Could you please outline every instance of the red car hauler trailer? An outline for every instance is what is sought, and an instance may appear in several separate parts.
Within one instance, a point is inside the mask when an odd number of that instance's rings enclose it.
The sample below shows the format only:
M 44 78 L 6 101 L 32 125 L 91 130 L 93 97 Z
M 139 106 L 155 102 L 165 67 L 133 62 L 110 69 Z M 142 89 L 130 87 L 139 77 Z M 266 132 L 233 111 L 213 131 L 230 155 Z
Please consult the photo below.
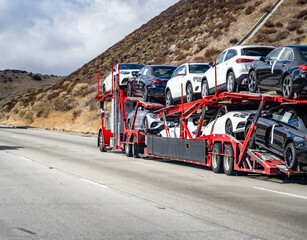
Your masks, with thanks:
M 109 149 L 120 149 L 125 150 L 127 156 L 132 157 L 146 156 L 176 160 L 211 167 L 215 173 L 219 173 L 223 172 L 228 175 L 233 175 L 239 172 L 264 174 L 271 175 L 287 174 L 288 176 L 293 175 L 304 174 L 307 172 L 305 168 L 287 169 L 284 160 L 276 155 L 264 150 L 254 149 L 249 149 L 249 142 L 255 130 L 258 119 L 265 104 L 269 103 L 280 104 L 285 102 L 302 103 L 307 105 L 307 101 L 286 99 L 280 96 L 265 94 L 237 93 L 221 93 L 188 103 L 166 107 L 160 104 L 143 102 L 138 98 L 127 98 L 124 90 L 120 89 L 117 80 L 119 76 L 112 76 L 114 83 L 111 92 L 107 92 L 100 96 L 98 86 L 98 96 L 95 98 L 100 102 L 101 116 L 101 125 L 98 135 L 98 145 L 101 151 L 103 152 Z M 232 136 L 225 134 L 215 134 L 200 136 L 202 126 L 207 107 L 216 107 L 224 105 L 242 104 L 249 101 L 260 104 L 252 124 L 248 131 L 244 141 L 240 141 Z M 157 118 L 163 118 L 166 132 L 168 134 L 168 127 L 166 123 L 166 116 L 180 113 L 181 115 L 178 120 L 181 124 L 181 131 L 180 138 L 160 137 L 154 134 L 146 133 L 142 130 L 133 129 L 138 107 L 135 108 L 132 123 L 130 129 L 126 128 L 126 115 L 133 110 L 133 105 L 156 109 Z M 185 122 L 188 117 L 201 110 L 202 113 L 200 117 L 195 135 L 192 137 L 191 133 Z M 106 112 L 105 106 L 109 108 Z

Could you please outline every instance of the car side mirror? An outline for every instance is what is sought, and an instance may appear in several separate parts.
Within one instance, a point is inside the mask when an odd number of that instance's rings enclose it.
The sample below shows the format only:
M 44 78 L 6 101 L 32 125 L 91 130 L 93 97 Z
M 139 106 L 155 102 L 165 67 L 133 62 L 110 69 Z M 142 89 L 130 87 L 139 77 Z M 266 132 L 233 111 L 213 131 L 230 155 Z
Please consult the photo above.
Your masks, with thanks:
M 214 62 L 209 62 L 209 66 L 212 67 L 214 67 Z
M 103 114 L 104 112 L 104 102 L 102 101 L 100 101 L 100 113 Z
M 259 60 L 263 62 L 265 62 L 266 58 L 267 57 L 261 56 Z

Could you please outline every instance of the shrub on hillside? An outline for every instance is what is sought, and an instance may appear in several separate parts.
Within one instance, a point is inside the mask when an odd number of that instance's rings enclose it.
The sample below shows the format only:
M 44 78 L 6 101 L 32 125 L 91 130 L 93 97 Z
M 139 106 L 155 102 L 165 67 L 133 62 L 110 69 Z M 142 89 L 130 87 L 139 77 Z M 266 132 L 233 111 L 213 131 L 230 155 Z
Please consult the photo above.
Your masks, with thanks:
M 297 4 L 302 5 L 303 5 L 307 3 L 307 0 L 297 0 Z
M 38 75 L 33 75 L 32 78 L 33 80 L 38 81 L 42 80 L 42 78 Z
M 262 4 L 262 1 L 256 1 L 254 4 L 255 8 L 256 7 Z
M 207 58 L 211 58 L 211 59 L 216 57 L 220 52 L 220 50 L 215 48 L 209 48 L 205 53 L 205 55 L 203 55 Z
M 236 38 L 233 38 L 229 40 L 229 44 L 230 43 L 234 45 L 238 43 L 240 41 Z
M 275 24 L 275 28 L 276 27 L 280 28 L 284 26 L 284 25 L 281 21 L 277 21 Z
M 254 10 L 255 12 L 255 7 L 254 6 L 250 6 L 246 8 L 245 11 L 245 15 L 250 15 Z
M 266 5 L 268 6 L 263 7 L 261 10 L 262 13 L 267 13 L 265 12 L 269 13 L 271 8 L 271 5 Z
M 272 28 L 276 25 L 271 21 L 269 20 L 265 22 L 264 26 L 268 28 Z
M 307 18 L 307 9 L 305 9 L 301 11 L 296 15 L 295 14 L 295 18 L 299 19 L 303 19 L 306 20 Z
M 288 24 L 287 28 L 289 31 L 293 31 L 297 30 L 301 28 L 301 23 L 297 20 L 293 20 Z
M 267 29 L 263 29 L 262 32 L 262 33 L 267 34 L 272 34 L 277 32 L 278 31 L 274 28 L 265 28 Z

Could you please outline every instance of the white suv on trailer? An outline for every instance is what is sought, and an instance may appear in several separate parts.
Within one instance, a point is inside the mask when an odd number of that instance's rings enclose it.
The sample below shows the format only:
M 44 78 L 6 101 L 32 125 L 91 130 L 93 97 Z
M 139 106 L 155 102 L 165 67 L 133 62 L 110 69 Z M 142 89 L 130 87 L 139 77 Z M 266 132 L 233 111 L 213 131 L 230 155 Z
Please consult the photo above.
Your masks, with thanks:
M 251 45 L 242 46 L 240 45 L 228 48 L 221 53 L 216 59 L 217 81 L 217 91 L 220 92 L 226 91 L 229 92 L 235 92 L 240 85 L 247 85 L 248 75 L 249 69 L 254 60 L 259 60 L 261 56 L 265 56 L 275 48 L 273 46 Z M 210 61 L 210 68 L 204 75 L 202 79 L 201 86 L 201 94 L 202 98 L 211 94 L 215 94 L 215 72 L 214 63 Z
M 131 64 L 127 63 L 127 64 L 118 64 L 113 67 L 113 76 L 117 76 L 118 74 L 118 65 L 119 65 L 120 77 L 120 86 L 121 88 L 125 88 L 130 77 L 135 76 L 138 72 L 144 65 L 136 64 Z M 110 91 L 111 91 L 112 87 L 112 70 L 111 70 L 105 80 L 104 80 L 102 88 L 104 93 Z
M 193 101 L 195 97 L 200 96 L 201 88 L 201 81 L 204 74 L 209 68 L 209 64 L 203 63 L 184 63 L 177 68 L 172 75 L 171 79 L 167 83 L 165 92 L 166 106 L 171 106 L 175 101 L 180 101 L 181 95 L 181 83 L 183 86 L 183 96 L 186 101 L 189 102 Z

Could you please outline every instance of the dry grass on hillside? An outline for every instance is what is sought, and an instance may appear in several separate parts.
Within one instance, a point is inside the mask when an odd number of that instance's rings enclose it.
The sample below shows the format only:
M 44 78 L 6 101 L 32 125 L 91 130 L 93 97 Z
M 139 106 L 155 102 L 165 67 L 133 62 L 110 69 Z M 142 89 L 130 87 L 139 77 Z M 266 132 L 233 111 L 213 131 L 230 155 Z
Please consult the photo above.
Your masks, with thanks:
M 207 62 L 214 59 L 223 49 L 236 44 L 275 2 L 274 0 L 183 0 L 168 9 L 132 33 L 100 55 L 67 77 L 61 82 L 51 87 L 39 88 L 24 94 L 17 95 L 0 102 L 0 122 L 8 124 L 20 124 L 60 130 L 96 133 L 99 126 L 99 118 L 98 105 L 95 99 L 97 93 L 96 84 L 98 67 L 101 71 L 101 80 L 106 76 L 112 64 L 129 62 L 133 63 L 154 64 L 171 64 L 178 65 L 187 61 Z M 284 0 L 283 4 L 257 34 L 248 41 L 249 44 L 268 44 L 272 45 L 291 44 L 306 44 L 306 0 Z

